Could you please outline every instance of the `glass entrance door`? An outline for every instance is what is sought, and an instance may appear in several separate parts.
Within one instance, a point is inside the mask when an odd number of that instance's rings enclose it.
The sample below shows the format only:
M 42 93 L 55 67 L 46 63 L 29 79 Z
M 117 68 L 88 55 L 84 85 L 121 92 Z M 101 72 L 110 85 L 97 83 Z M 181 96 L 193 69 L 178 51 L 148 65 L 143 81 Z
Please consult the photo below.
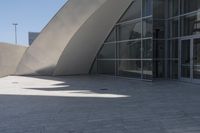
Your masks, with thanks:
M 191 38 L 189 39 L 181 40 L 180 49 L 180 76 L 182 80 L 190 81 L 195 82 L 196 82 L 200 83 L 200 38 Z
M 193 42 L 193 79 L 195 80 L 199 80 L 200 78 L 200 38 L 196 39 L 194 39 Z

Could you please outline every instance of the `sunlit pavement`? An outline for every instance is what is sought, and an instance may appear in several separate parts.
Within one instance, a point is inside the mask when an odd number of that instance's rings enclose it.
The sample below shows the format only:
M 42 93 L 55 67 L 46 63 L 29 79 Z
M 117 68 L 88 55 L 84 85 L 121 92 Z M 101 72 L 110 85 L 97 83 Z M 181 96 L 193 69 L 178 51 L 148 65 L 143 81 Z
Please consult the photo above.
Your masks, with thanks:
M 58 77 L 21 77 L 11 76 L 0 79 L 0 133 L 200 133 L 200 85 L 172 81 L 146 82 L 135 80 L 102 76 L 80 76 Z

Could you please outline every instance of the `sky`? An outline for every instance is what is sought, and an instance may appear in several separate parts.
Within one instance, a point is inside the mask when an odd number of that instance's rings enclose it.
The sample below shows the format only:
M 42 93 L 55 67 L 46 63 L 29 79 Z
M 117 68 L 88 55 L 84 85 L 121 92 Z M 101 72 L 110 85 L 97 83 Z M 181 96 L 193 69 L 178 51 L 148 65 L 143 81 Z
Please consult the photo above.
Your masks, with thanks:
M 67 1 L 68 0 L 0 0 L 0 42 L 15 43 L 15 31 L 14 26 L 11 24 L 16 23 L 18 23 L 17 30 L 18 39 L 18 44 L 21 45 L 28 45 L 28 32 L 40 32 L 48 23 L 51 19 L 57 12 Z

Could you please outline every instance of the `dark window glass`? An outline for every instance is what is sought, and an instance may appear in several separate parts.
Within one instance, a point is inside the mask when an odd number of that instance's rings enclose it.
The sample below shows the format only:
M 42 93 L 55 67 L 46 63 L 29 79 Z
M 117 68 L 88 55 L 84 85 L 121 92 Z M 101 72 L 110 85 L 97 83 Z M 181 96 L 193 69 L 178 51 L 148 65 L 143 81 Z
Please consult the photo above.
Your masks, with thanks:
M 120 20 L 120 22 L 122 22 L 135 19 L 138 18 L 142 17 L 141 16 L 141 2 L 143 1 L 139 0 L 134 0 L 130 6 Z
M 152 0 L 143 0 L 143 16 L 148 16 L 152 15 Z
M 194 72 L 194 78 L 196 79 L 200 79 L 200 39 L 195 39 L 194 42 L 193 55 L 194 69 L 193 74 Z
M 195 13 L 194 14 L 183 16 L 185 17 L 181 17 L 181 35 L 184 36 L 191 35 L 200 34 L 200 21 L 199 14 Z
M 159 39 L 157 38 L 161 39 L 165 38 L 165 21 L 161 20 L 154 20 L 153 23 L 153 35 L 154 39 Z
M 179 6 L 179 0 L 168 0 L 168 15 L 169 17 L 178 16 L 179 14 L 179 10 L 178 12 Z
M 143 22 L 143 36 L 144 38 L 148 37 L 152 37 L 153 36 L 153 32 L 152 28 L 153 30 L 152 23 L 152 18 L 147 18 L 149 19 L 144 19 Z
M 170 38 L 174 37 L 178 37 L 178 31 L 179 27 L 178 29 L 179 23 L 179 19 L 177 18 L 173 19 L 172 19 L 168 21 L 168 35 Z
M 154 0 L 153 3 L 153 17 L 156 18 L 161 18 L 159 19 L 164 18 L 165 18 L 165 8 L 166 6 L 165 1 L 167 0 Z
M 101 50 L 99 54 L 98 55 L 98 59 L 104 59 L 115 58 L 115 53 L 116 49 L 115 45 L 116 47 L 115 43 L 111 43 L 113 44 L 104 44 L 104 45 Z
M 167 49 L 168 53 L 168 58 L 178 58 L 178 40 L 172 40 L 168 41 L 168 51 Z
M 118 30 L 119 34 L 118 33 L 119 39 L 120 40 L 129 40 L 134 39 L 141 38 L 141 30 L 142 26 L 141 25 L 141 21 L 135 21 L 137 22 L 133 22 L 128 24 L 123 24 L 118 26 Z
M 181 49 L 181 76 L 185 78 L 190 78 L 190 53 L 191 55 L 190 46 L 190 40 L 184 40 L 183 42 L 182 40 Z
M 109 60 L 99 60 L 97 61 L 98 65 L 98 73 L 101 74 L 115 75 L 115 61 Z
M 200 66 L 194 66 L 194 70 L 193 71 L 194 75 L 194 79 L 200 79 Z
M 127 42 L 119 43 L 119 58 L 122 59 L 140 59 L 141 57 L 141 41 L 130 41 L 132 42 Z
M 153 48 L 153 52 L 154 56 L 153 54 L 154 59 L 164 59 L 165 57 L 165 41 L 161 40 L 154 40 Z
M 130 77 L 137 78 L 141 78 L 141 73 L 142 75 L 141 68 L 141 61 L 137 61 L 125 60 L 120 60 L 118 64 L 118 75 L 121 76 Z
M 200 9 L 200 0 L 181 0 L 181 12 L 182 14 L 190 12 L 195 11 Z
M 168 73 L 167 72 L 168 78 L 173 79 L 178 79 L 178 60 L 171 60 L 169 61 L 168 62 L 168 69 L 167 67 Z
M 105 41 L 106 42 L 112 42 L 116 41 L 116 28 L 113 28 L 111 32 Z
M 194 65 L 199 66 L 200 66 L 200 39 L 194 39 L 193 53 L 193 57 L 194 61 L 193 59 Z
M 146 40 L 143 40 L 143 58 L 146 59 L 152 59 L 153 58 L 153 54 L 152 50 L 153 52 L 152 40 L 150 39 Z
M 165 76 L 165 61 L 163 60 L 157 60 L 153 61 L 153 74 L 154 78 L 164 78 Z
M 147 79 L 152 80 L 153 76 L 153 72 L 152 61 L 145 61 L 144 59 L 143 64 L 143 79 Z

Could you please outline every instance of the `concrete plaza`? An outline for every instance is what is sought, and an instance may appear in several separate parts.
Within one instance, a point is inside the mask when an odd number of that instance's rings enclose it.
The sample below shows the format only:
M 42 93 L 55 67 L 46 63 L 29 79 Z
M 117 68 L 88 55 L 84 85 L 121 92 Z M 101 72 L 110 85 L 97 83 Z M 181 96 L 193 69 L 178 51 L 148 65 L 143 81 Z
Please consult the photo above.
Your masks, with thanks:
M 23 77 L 11 76 L 0 79 L 0 133 L 200 133 L 200 85 L 173 81 L 167 81 L 147 82 L 135 80 L 102 76 L 80 76 L 58 77 Z

